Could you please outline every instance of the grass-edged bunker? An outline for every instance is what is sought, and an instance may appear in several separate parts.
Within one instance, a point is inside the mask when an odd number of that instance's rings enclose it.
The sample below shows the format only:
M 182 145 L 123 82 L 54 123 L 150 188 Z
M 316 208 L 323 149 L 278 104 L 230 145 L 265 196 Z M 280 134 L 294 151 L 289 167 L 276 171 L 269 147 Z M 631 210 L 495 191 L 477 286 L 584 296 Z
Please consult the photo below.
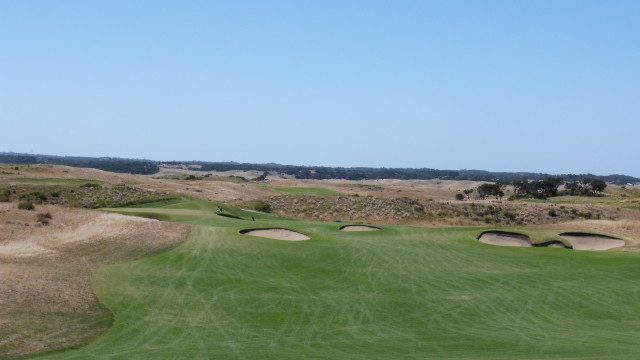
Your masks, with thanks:
M 522 234 L 510 232 L 500 231 L 486 231 L 481 234 L 478 238 L 479 241 L 487 244 L 501 246 L 527 247 L 531 247 L 533 246 L 528 236 Z
M 341 232 L 342 231 L 352 232 L 369 231 L 377 231 L 382 230 L 381 228 L 373 226 L 367 225 L 347 225 L 340 227 Z
M 567 232 L 559 234 L 559 235 L 568 241 L 573 245 L 573 249 L 578 250 L 589 250 L 602 251 L 624 246 L 626 241 L 610 236 L 590 233 L 576 232 Z
M 311 239 L 306 235 L 292 230 L 281 228 L 268 228 L 266 229 L 245 229 L 240 231 L 241 234 L 261 237 L 280 240 L 293 241 L 302 241 Z

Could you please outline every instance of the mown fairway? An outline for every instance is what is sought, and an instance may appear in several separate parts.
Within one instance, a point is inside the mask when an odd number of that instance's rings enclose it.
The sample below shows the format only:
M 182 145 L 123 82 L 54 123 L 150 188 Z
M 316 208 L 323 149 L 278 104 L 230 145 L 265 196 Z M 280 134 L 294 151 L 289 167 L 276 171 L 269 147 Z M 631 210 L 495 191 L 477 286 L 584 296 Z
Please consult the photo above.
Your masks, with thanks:
M 339 224 L 289 221 L 229 208 L 224 211 L 252 220 L 237 220 L 214 215 L 214 205 L 202 202 L 174 203 L 130 210 L 149 216 L 154 215 L 196 224 L 189 242 L 171 251 L 141 260 L 101 268 L 94 276 L 94 288 L 100 299 L 115 314 L 112 331 L 83 348 L 46 356 L 41 359 L 634 359 L 640 354 L 640 258 L 637 254 L 614 252 L 583 252 L 560 249 L 495 247 L 475 241 L 479 229 L 429 229 L 385 226 L 383 232 L 349 233 L 338 231 Z M 239 235 L 239 229 L 270 226 L 291 228 L 311 236 L 311 241 L 289 242 Z

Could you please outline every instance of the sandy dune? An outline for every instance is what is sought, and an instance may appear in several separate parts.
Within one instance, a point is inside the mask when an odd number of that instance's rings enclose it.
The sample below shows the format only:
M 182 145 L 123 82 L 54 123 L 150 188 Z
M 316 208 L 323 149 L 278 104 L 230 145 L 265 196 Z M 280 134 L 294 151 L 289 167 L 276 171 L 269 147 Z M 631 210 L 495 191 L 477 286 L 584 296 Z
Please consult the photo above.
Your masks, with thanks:
M 26 257 L 58 253 L 61 248 L 69 244 L 134 237 L 147 233 L 159 234 L 163 226 L 156 220 L 110 213 L 65 208 L 49 205 L 44 206 L 38 205 L 36 211 L 17 210 L 17 204 L 3 203 L 0 207 L 0 221 L 4 222 L 5 231 L 0 232 L 0 257 Z M 45 212 L 52 214 L 53 219 L 49 226 L 43 226 L 35 221 L 36 215 Z

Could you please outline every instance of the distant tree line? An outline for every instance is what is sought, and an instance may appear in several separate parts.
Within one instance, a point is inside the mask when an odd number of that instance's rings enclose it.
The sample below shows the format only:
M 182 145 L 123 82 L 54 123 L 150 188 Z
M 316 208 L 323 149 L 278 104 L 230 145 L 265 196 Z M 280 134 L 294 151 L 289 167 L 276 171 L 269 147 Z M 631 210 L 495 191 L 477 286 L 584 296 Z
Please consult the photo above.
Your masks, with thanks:
M 596 195 L 604 190 L 608 186 L 605 182 L 599 179 L 590 179 L 588 178 L 581 181 L 573 181 L 565 183 L 565 191 L 570 195 Z
M 476 192 L 479 198 L 483 200 L 490 196 L 494 196 L 497 200 L 501 200 L 504 195 L 505 184 L 501 182 L 497 182 L 492 184 L 488 183 L 483 184 L 477 187 Z M 463 192 L 468 193 L 468 189 Z
M 558 195 L 558 187 L 564 183 L 563 177 L 549 177 L 543 180 L 534 180 L 530 181 L 525 179 L 520 179 L 516 180 L 512 183 L 514 190 L 514 198 L 528 197 L 540 199 L 546 198 Z
M 411 179 L 428 180 L 432 179 L 453 180 L 465 180 L 495 182 L 501 182 L 505 184 L 510 184 L 514 181 L 522 179 L 537 180 L 545 180 L 552 176 L 548 174 L 519 172 L 515 173 L 501 172 L 492 172 L 477 170 L 442 170 L 426 168 L 378 168 L 358 167 L 354 168 L 301 166 L 274 164 L 275 163 L 261 164 L 240 163 L 232 162 L 194 162 L 164 162 L 160 164 L 175 165 L 197 165 L 201 168 L 191 170 L 210 171 L 220 171 L 241 170 L 245 171 L 254 170 L 265 172 L 274 172 L 284 175 L 294 176 L 299 179 L 336 179 L 359 180 L 394 179 L 406 180 Z M 598 176 L 590 174 L 565 174 L 558 176 L 568 181 L 580 181 L 587 178 L 595 178 L 621 185 L 640 182 L 640 179 L 625 175 L 616 175 Z
M 93 168 L 101 170 L 119 173 L 142 174 L 146 175 L 158 173 L 159 169 L 157 162 L 147 160 L 124 159 L 114 158 L 73 157 L 55 156 L 31 155 L 20 154 L 15 156 L 4 153 L 0 155 L 0 163 L 25 164 L 46 164 L 63 165 L 82 168 Z
M 263 172 L 294 176 L 299 179 L 336 179 L 359 180 L 394 179 L 408 180 L 413 179 L 471 180 L 475 181 L 498 182 L 505 184 L 510 184 L 517 180 L 526 179 L 530 181 L 544 181 L 553 176 L 548 174 L 519 172 L 514 173 L 502 172 L 491 172 L 479 170 L 442 170 L 426 168 L 385 168 L 355 167 L 351 168 L 284 165 L 272 163 L 260 164 L 229 162 L 209 162 L 199 161 L 177 162 L 158 162 L 150 160 L 111 158 L 79 157 L 6 153 L 0 153 L 0 163 L 29 164 L 46 163 L 82 167 L 89 167 L 113 172 L 143 174 L 153 174 L 159 171 L 159 165 L 198 165 L 198 168 L 191 168 L 191 170 L 223 172 L 233 170 L 249 171 L 254 170 Z M 581 182 L 586 179 L 596 179 L 621 185 L 640 182 L 639 178 L 623 175 L 596 176 L 591 174 L 565 174 L 557 176 L 569 182 L 577 181 Z
M 563 177 L 549 177 L 543 180 L 535 180 L 519 179 L 512 182 L 513 190 L 513 199 L 526 198 L 544 199 L 550 197 L 561 195 L 579 195 L 596 196 L 603 191 L 608 186 L 603 180 L 592 178 L 586 178 L 580 181 L 576 181 L 564 182 Z M 463 200 L 465 194 L 469 200 L 471 195 L 474 191 L 479 199 L 484 200 L 492 196 L 499 200 L 505 195 L 504 190 L 506 186 L 503 182 L 498 181 L 494 183 L 488 183 L 482 184 L 474 189 L 467 189 L 463 191 L 464 195 L 458 193 L 455 198 L 458 200 Z M 565 190 L 559 192 L 559 187 L 564 184 Z

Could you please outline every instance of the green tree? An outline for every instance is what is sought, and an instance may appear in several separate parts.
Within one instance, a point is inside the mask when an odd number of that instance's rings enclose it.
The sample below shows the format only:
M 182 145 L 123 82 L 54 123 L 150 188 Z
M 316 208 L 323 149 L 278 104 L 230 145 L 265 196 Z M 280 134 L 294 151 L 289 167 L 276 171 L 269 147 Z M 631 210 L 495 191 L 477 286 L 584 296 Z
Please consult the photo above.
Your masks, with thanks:
M 607 186 L 606 182 L 603 181 L 599 179 L 592 179 L 591 184 L 591 189 L 594 195 L 599 193 L 600 192 L 604 191 L 604 190 Z
M 468 200 L 470 200 L 470 196 L 474 191 L 474 189 L 466 189 L 464 190 L 463 191 L 463 192 L 467 197 Z

